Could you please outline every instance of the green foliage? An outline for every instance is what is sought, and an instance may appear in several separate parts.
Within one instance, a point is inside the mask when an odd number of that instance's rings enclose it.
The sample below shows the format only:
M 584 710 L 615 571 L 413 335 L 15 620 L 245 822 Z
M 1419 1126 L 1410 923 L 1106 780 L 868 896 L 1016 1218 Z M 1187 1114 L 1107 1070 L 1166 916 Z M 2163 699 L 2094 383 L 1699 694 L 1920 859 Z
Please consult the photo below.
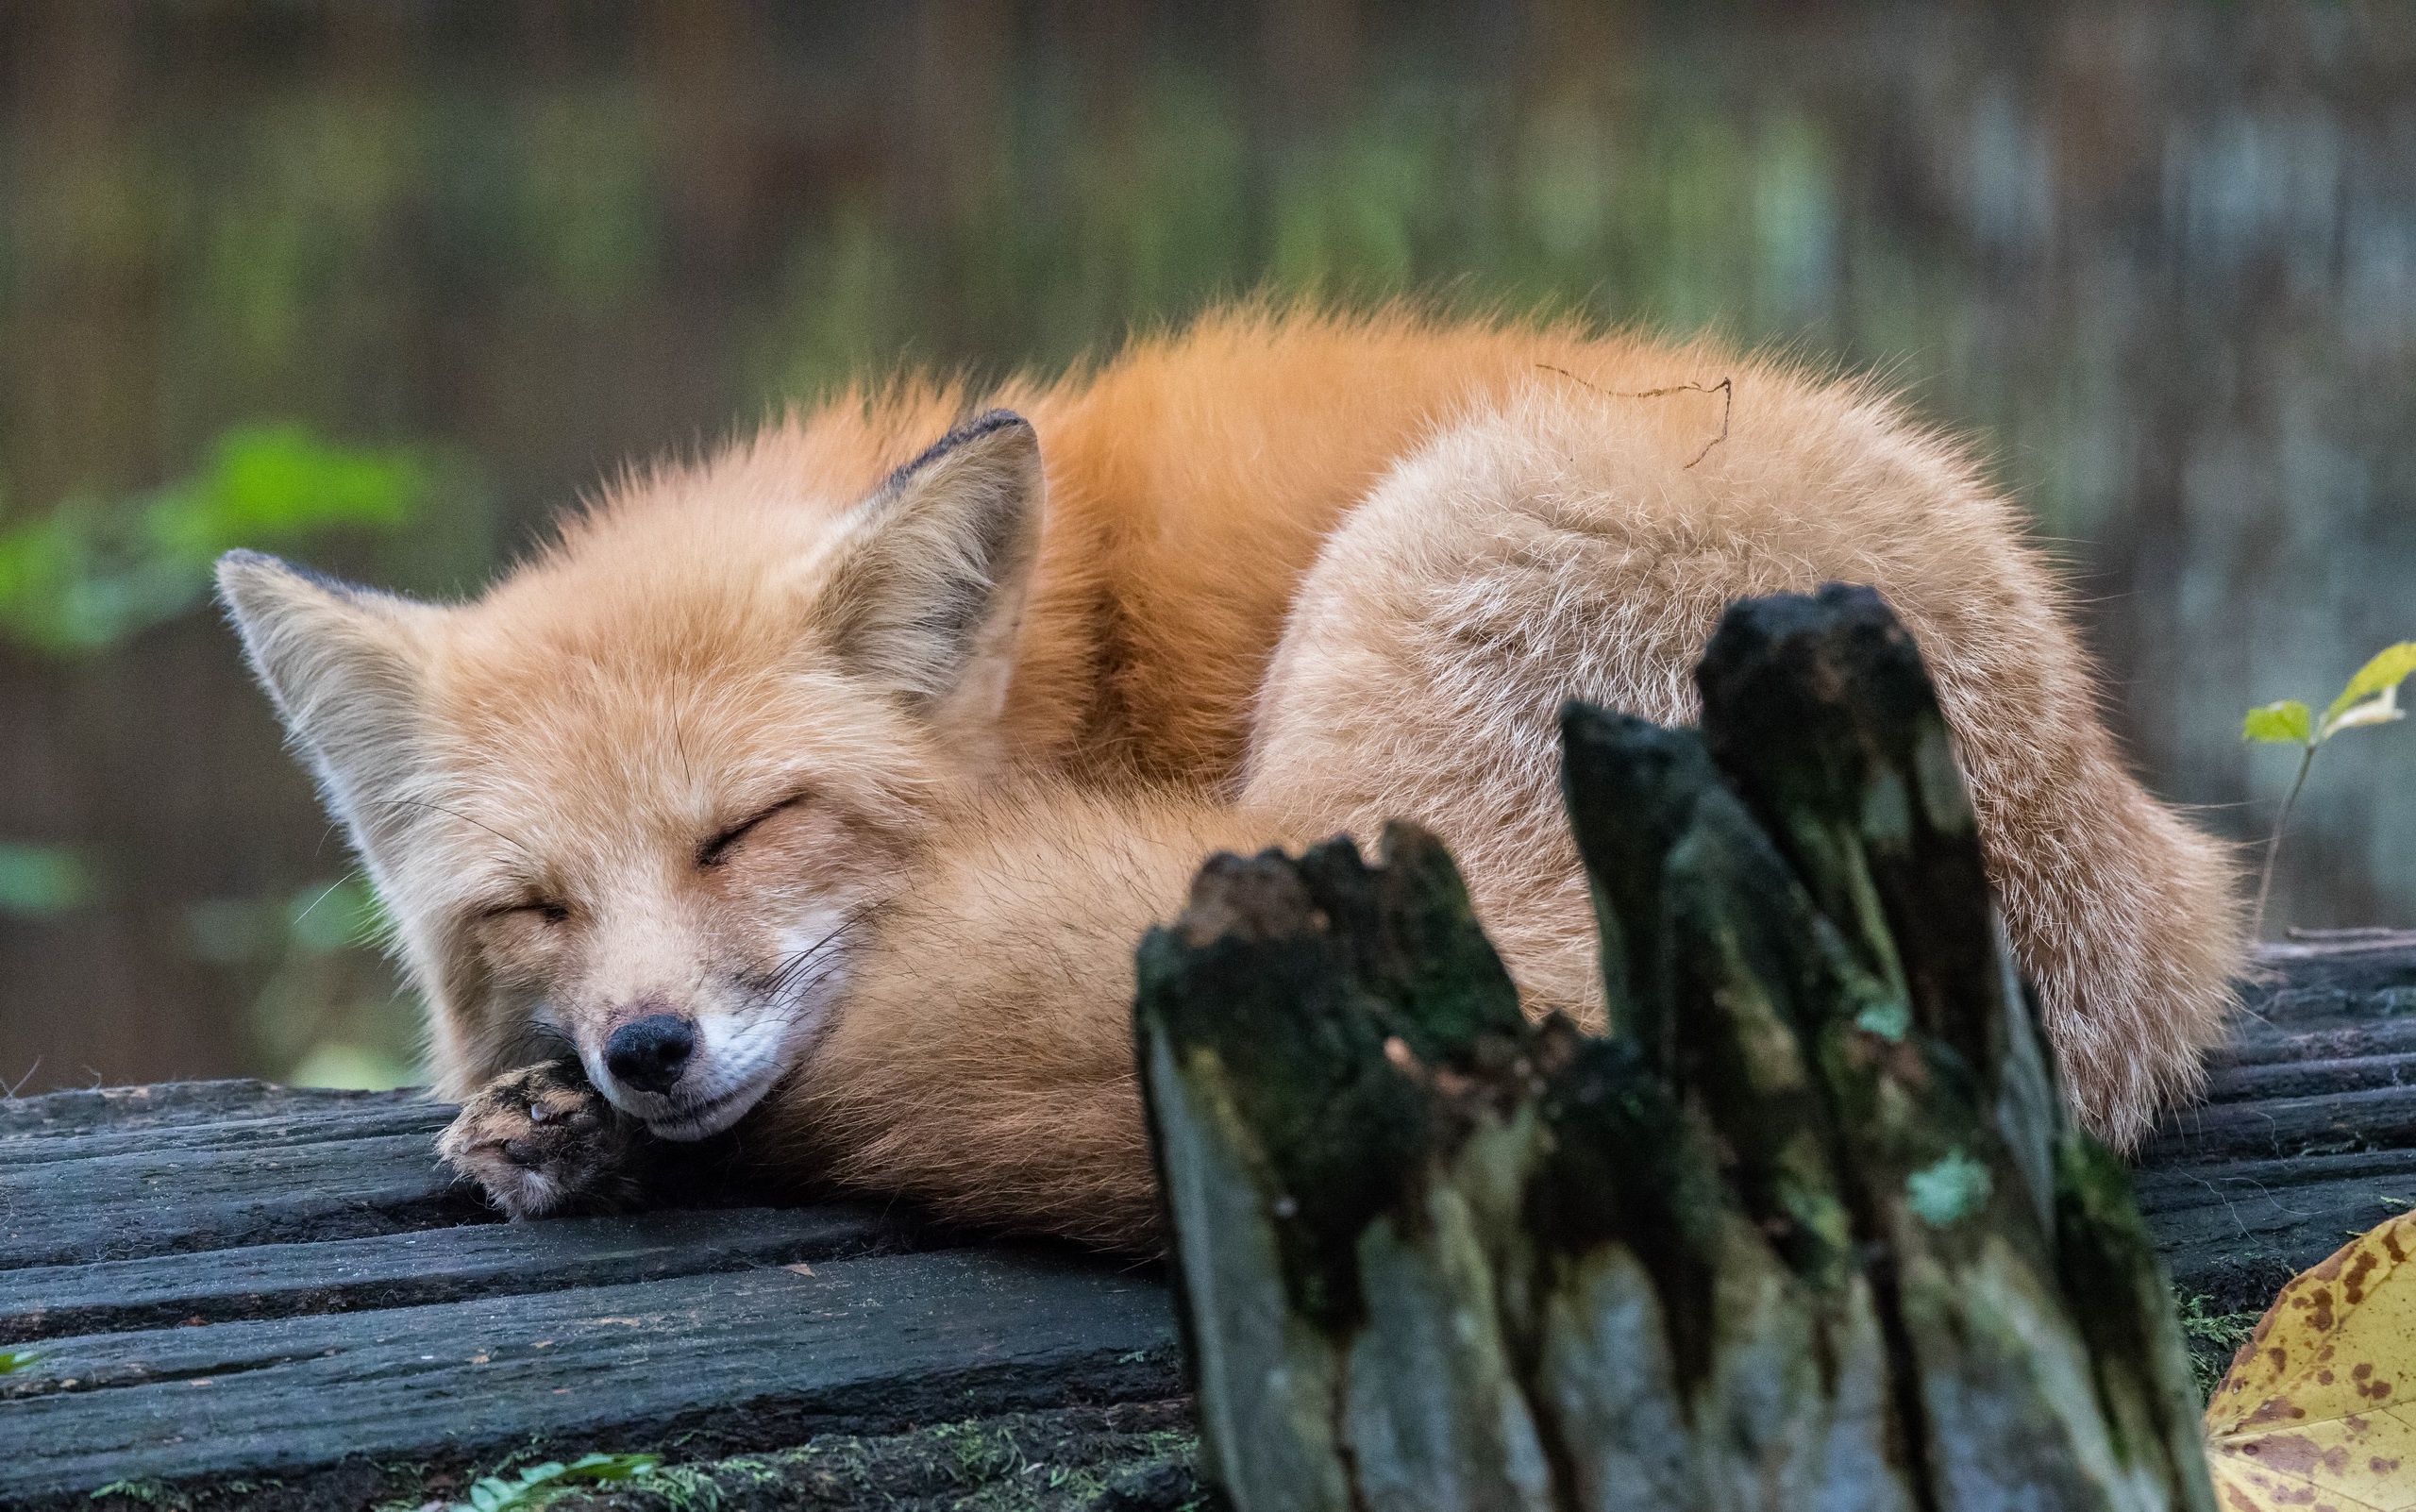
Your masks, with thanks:
M 589 1453 L 568 1463 L 551 1461 L 527 1468 L 511 1480 L 500 1476 L 482 1477 L 473 1485 L 468 1502 L 455 1504 L 453 1512 L 529 1512 L 581 1486 L 627 1482 L 651 1474 L 660 1463 L 660 1456 L 646 1453 L 621 1454 Z
M 2416 642 L 2400 642 L 2373 656 L 2353 677 L 2318 720 L 2305 702 L 2289 699 L 2250 710 L 2243 720 L 2242 738 L 2250 742 L 2298 746 L 2302 753 L 2298 772 L 2277 815 L 2269 840 L 2252 920 L 2251 936 L 2259 935 L 2282 836 L 2317 750 L 2342 730 L 2394 722 L 2406 716 L 2397 700 L 2398 686 L 2416 670 Z
M 2265 743 L 2306 745 L 2312 743 L 2310 710 L 2304 702 L 2295 699 L 2283 701 L 2251 710 L 2245 717 L 2242 734 L 2244 740 Z
M 2263 1315 L 2254 1310 L 2217 1315 L 2206 1311 L 2207 1299 L 2197 1294 L 2178 1298 L 2178 1319 L 2190 1352 L 2193 1377 L 2202 1397 L 2210 1397 L 2221 1384 L 2235 1353 L 2253 1335 Z
M 95 1489 L 89 1498 L 92 1501 L 121 1499 L 134 1502 L 168 1512 L 181 1512 L 192 1504 L 189 1498 L 156 1476 L 113 1481 Z
M 94 890 L 91 871 L 81 853 L 73 848 L 0 840 L 0 916 L 44 916 L 68 912 L 85 902 Z
M 2401 642 L 2375 655 L 2357 672 L 2325 713 L 2323 729 L 2325 734 L 2352 726 L 2385 722 L 2406 717 L 2395 702 L 2399 683 L 2416 671 L 2416 642 Z
M 15 1351 L 11 1352 L 0 1352 L 0 1374 L 8 1374 L 26 1368 L 39 1358 L 38 1352 L 29 1351 Z
M 2379 652 L 2356 673 L 2317 721 L 2307 704 L 2297 700 L 2287 700 L 2251 710 L 2243 722 L 2242 738 L 2253 742 L 2320 747 L 2341 730 L 2390 722 L 2406 717 L 2396 699 L 2400 683 L 2416 671 L 2416 642 L 2401 642 Z
M 222 552 L 238 546 L 287 549 L 331 529 L 391 531 L 410 523 L 429 489 L 429 467 L 413 450 L 349 448 L 320 442 L 296 426 L 238 428 L 221 437 L 199 474 L 148 496 L 111 503 L 69 498 L 47 515 L 0 530 L 0 635 L 59 657 L 101 650 L 194 607 L 207 596 L 211 564 Z
M 1075 1408 L 934 1424 L 887 1436 L 821 1435 L 796 1448 L 658 1468 L 617 1494 L 591 1493 L 596 1504 L 640 1512 L 718 1512 L 735 1506 L 945 1506 L 955 1512 L 1055 1512 L 1105 1506 L 1146 1505 L 1193 1512 L 1205 1504 L 1191 1473 L 1199 1444 L 1187 1428 L 1128 1429 L 1096 1422 L 1095 1409 Z M 1168 1498 L 1163 1486 L 1148 1498 L 1118 1498 L 1114 1487 L 1170 1472 L 1190 1492 Z

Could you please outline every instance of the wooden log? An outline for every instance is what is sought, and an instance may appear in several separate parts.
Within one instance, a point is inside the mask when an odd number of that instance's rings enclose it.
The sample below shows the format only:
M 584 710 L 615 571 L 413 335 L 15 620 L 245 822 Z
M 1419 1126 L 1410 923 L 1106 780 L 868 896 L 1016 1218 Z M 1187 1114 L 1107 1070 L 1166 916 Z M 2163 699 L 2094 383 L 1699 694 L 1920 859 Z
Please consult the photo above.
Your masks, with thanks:
M 451 1117 L 452 1109 L 431 1101 L 420 1091 L 365 1092 L 321 1088 L 292 1088 L 249 1078 L 56 1091 L 39 1096 L 0 1099 L 0 1140 L 57 1134 L 81 1137 L 107 1130 L 155 1129 L 210 1125 L 223 1119 L 253 1120 L 296 1115 L 323 1115 L 413 1108 Z
M 229 1248 L 27 1272 L 0 1272 L 10 1319 L 62 1298 L 89 1298 L 91 1311 L 53 1314 L 42 1334 L 149 1330 L 177 1345 L 234 1319 L 342 1307 L 364 1338 L 380 1336 L 381 1313 L 465 1297 L 540 1294 L 659 1275 L 665 1279 L 779 1263 L 824 1263 L 814 1235 L 832 1214 L 809 1208 L 782 1214 L 663 1213 L 625 1219 L 442 1227 L 380 1237 L 257 1246 L 228 1230 Z M 2416 1151 L 2373 1149 L 2347 1154 L 2156 1167 L 2156 1151 L 2187 1148 L 2165 1138 L 2135 1177 L 2142 1210 L 2181 1289 L 2201 1313 L 2257 1312 L 2280 1279 L 2416 1197 Z M 411 1097 L 297 1092 L 249 1083 L 60 1094 L 1 1103 L 0 1168 L 59 1163 L 72 1150 L 124 1155 L 129 1147 L 95 1136 L 142 1130 L 159 1149 L 188 1143 L 249 1148 L 255 1156 L 222 1200 L 279 1228 L 278 1207 L 317 1200 L 329 1115 L 445 1117 Z M 2357 1064 L 2391 1050 L 2416 977 L 2416 938 L 2279 949 L 2249 989 L 2241 1039 L 2216 1058 L 2215 1097 L 2236 1102 L 2257 1095 L 2226 1079 L 2231 1066 L 2288 1070 L 2293 1057 Z M 815 1447 L 705 1469 L 731 1504 L 881 1505 L 885 1497 L 919 1495 L 971 1444 L 998 1460 L 1004 1487 L 1031 1461 L 1073 1456 L 1087 1465 L 1089 1450 L 1026 1433 L 1009 1419 L 953 1423 L 892 1439 L 816 1438 Z M 94 1467 L 94 1485 L 128 1481 L 154 1497 L 191 1496 L 195 1505 L 353 1507 L 461 1492 L 442 1477 L 477 1458 L 439 1436 L 373 1467 L 330 1434 L 318 1466 L 267 1473 L 242 1464 L 172 1481 L 149 1480 L 142 1455 Z M 670 1447 L 688 1411 L 675 1391 L 649 1402 L 650 1417 L 600 1436 L 574 1419 L 550 1440 L 550 1452 Z M 1583 1373 L 1588 1358 L 1642 1359 L 1637 1339 L 1577 1327 L 1578 1311 L 1564 1307 L 1550 1319 L 1553 1372 Z M 48 1180 L 28 1195 L 0 1174 L 0 1188 L 16 1221 L 32 1229 L 73 1219 L 84 1202 L 75 1181 Z M 286 1377 L 260 1369 L 185 1389 L 209 1403 L 213 1421 L 243 1415 L 250 1391 L 286 1392 Z M 517 1409 L 486 1394 L 478 1376 L 413 1375 L 413 1388 L 451 1402 L 456 1419 Z M 1669 1267 L 1664 1254 L 1627 1272 L 1597 1271 L 1587 1281 L 1602 1296 L 1645 1273 L 1640 1298 Z M 562 1375 L 584 1377 L 584 1351 L 614 1347 L 611 1329 L 563 1344 Z M 1615 1420 L 1562 1418 L 1563 1428 L 1599 1443 L 1623 1441 Z M 1632 1139 L 1618 1169 L 1660 1157 L 1649 1132 Z M 0 1410 L 0 1463 L 14 1463 L 25 1443 Z M 1609 1221 L 1565 1203 L 1544 1229 Z M 1638 1422 L 1623 1440 L 1667 1446 L 1684 1438 Z M 685 1389 L 702 1403 L 716 1387 L 712 1371 L 696 1370 Z M 762 1248 L 720 1224 L 761 1221 Z M 1579 1116 L 1567 1098 L 1546 1105 L 1547 1123 Z M 1099 1394 L 1079 1369 L 1066 1388 L 1076 1398 Z M 1608 1194 L 1611 1182 L 1577 1179 L 1569 1191 Z M 883 1234 L 881 1245 L 931 1243 L 932 1235 Z M 808 1247 L 785 1252 L 780 1235 L 792 1221 Z M 1613 1471 L 1610 1484 L 1639 1484 L 1644 1470 Z M 59 1504 L 91 1505 L 85 1488 L 60 1495 Z M 1554 1158 L 1598 1146 L 1563 1140 Z M 2219 1364 L 2229 1345 L 2209 1340 L 2208 1363 Z M 1633 1404 L 1641 1413 L 1662 1399 L 1644 1393 Z M 204 1328 L 166 1329 L 198 1316 Z M 744 1408 L 724 1415 L 743 1430 Z M 411 1420 L 441 1426 L 444 1413 Z
M 1136 1037 L 1198 1387 L 1206 1469 L 1242 1512 L 1296 1507 L 2210 1507 L 2185 1352 L 2168 1294 L 2120 1167 L 2064 1120 L 2046 1057 L 1991 919 L 1972 819 L 1919 658 L 1873 596 L 1839 590 L 1732 610 L 1703 664 L 1704 736 L 1574 708 L 1565 726 L 1570 816 L 1596 896 L 1614 1037 L 1593 1041 L 1560 1020 L 1528 1027 L 1438 845 L 1411 829 L 1388 829 L 1372 871 L 1348 842 L 1204 868 L 1184 916 L 1143 945 Z
M 890 1431 L 911 1423 L 1082 1401 L 1149 1400 L 1176 1389 L 1171 1324 L 1156 1285 L 1037 1251 L 904 1255 L 521 1295 L 383 1311 L 48 1339 L 32 1369 L 0 1379 L 0 1431 L 10 1506 L 81 1505 L 96 1485 L 146 1478 L 193 1486 L 278 1481 L 281 1499 L 310 1505 L 310 1483 L 359 1466 L 403 1459 L 473 1465 L 531 1440 L 591 1444 L 684 1440 L 692 1453 L 797 1444 L 820 1430 Z
M 818 1207 L 794 1210 L 751 1209 L 569 1219 L 539 1224 L 476 1224 L 348 1240 L 265 1244 L 112 1262 L 0 1269 L 0 1347 L 57 1336 L 387 1308 L 822 1261 L 904 1249 L 907 1232 L 867 1209 Z
M 2235 1040 L 2210 1056 L 2208 1100 L 2169 1113 L 2137 1158 L 2134 1188 L 2179 1293 L 2198 1316 L 2253 1320 L 2288 1278 L 2322 1261 L 2345 1241 L 2416 1203 L 2416 932 L 2362 931 L 2323 940 L 2264 947 L 2247 983 Z M 2210 1366 L 2229 1351 L 2223 1337 L 2210 1337 L 2200 1351 Z
M 732 1506 L 780 1500 L 879 1507 L 977 1445 L 1049 1447 L 1092 1464 L 1091 1433 L 1032 1432 L 1024 1409 L 1056 1422 L 1057 1403 L 1161 1403 L 1177 1390 L 1170 1319 L 1154 1274 L 1053 1252 L 956 1250 L 950 1259 L 904 1252 L 966 1241 L 887 1209 L 709 1210 L 505 1225 L 476 1204 L 411 1201 L 349 1213 L 330 1196 L 358 1190 L 364 1146 L 394 1141 L 391 1170 L 419 1195 L 450 1192 L 428 1144 L 451 1110 L 412 1097 L 314 1094 L 225 1083 L 0 1101 L 0 1210 L 22 1252 L 131 1251 L 134 1258 L 0 1268 L 0 1332 L 37 1359 L 0 1383 L 19 1399 L 0 1403 L 0 1505 L 357 1510 L 460 1496 L 468 1476 L 509 1453 L 668 1449 L 683 1459 L 733 1451 L 798 1450 L 774 1464 L 737 1459 L 719 1474 Z M 130 1170 L 149 1173 L 137 1212 L 96 1220 L 92 1192 L 123 1190 Z M 1116 1453 L 1164 1470 L 1170 1452 L 1156 1428 Z M 405 1228 L 356 1237 L 286 1239 L 385 1223 Z M 834 1463 L 861 1464 L 863 1484 L 830 1485 Z M 132 1488 L 96 1504 L 90 1493 L 110 1484 Z M 182 1178 L 206 1164 L 207 1186 Z
M 239 1244 L 360 1237 L 497 1218 L 472 1190 L 458 1185 L 433 1157 L 432 1136 L 444 1120 L 421 1113 L 414 1127 L 350 1136 L 322 1126 L 293 1145 L 272 1145 L 258 1129 L 233 1144 L 187 1151 L 178 1141 L 112 1134 L 91 1136 L 110 1151 L 85 1158 L 80 1138 L 40 1138 L 42 1158 L 0 1167 L 8 1199 L 0 1207 L 0 1268 L 63 1265 L 218 1249 Z M 261 1175 L 278 1173 L 288 1162 L 307 1177 L 271 1204 L 260 1201 Z M 368 1120 L 382 1126 L 391 1116 L 382 1110 Z

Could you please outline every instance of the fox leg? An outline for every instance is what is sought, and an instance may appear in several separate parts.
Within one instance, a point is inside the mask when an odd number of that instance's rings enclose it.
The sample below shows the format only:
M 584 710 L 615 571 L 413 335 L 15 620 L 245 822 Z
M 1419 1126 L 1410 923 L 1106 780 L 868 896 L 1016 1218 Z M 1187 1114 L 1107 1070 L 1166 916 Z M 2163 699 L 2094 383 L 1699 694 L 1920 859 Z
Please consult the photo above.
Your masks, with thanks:
M 1201 793 L 1103 794 L 1056 790 L 993 800 L 939 824 L 940 846 L 875 922 L 871 943 L 850 964 L 847 999 L 799 1074 L 773 1095 L 753 1136 L 780 1168 L 922 1201 L 950 1218 L 1134 1250 L 1153 1245 L 1158 1216 L 1130 1038 L 1134 950 L 1145 930 L 1178 914 L 1201 860 L 1216 849 L 1251 851 L 1291 837 Z
M 2222 1036 L 2241 946 L 2233 868 L 2226 854 L 2140 789 L 2095 716 L 2092 680 L 2041 563 L 1958 457 L 1852 394 L 1740 375 L 1729 437 L 1691 464 L 1701 442 L 1586 392 L 1536 391 L 1440 436 L 1388 475 L 1330 540 L 1301 586 L 1263 692 L 1242 802 L 1307 829 L 1371 832 L 1386 817 L 1415 818 L 1451 844 L 1487 927 L 1531 1001 L 1600 1018 L 1588 902 L 1558 800 L 1557 707 L 1572 696 L 1670 724 L 1696 716 L 1692 670 L 1724 605 L 1736 598 L 1844 580 L 1875 584 L 1916 637 L 1935 680 L 1974 795 L 1992 879 L 2021 963 L 2037 986 L 2075 1109 L 2116 1145 L 2136 1141 L 2159 1105 L 2197 1085 L 2199 1052 Z
M 575 1058 L 517 1068 L 495 1078 L 469 1098 L 438 1141 L 438 1155 L 461 1175 L 477 1183 L 498 1209 L 514 1218 L 570 1213 L 612 1211 L 637 1204 L 642 1197 L 637 1147 L 647 1138 L 642 1126 L 619 1114 L 590 1085 Z

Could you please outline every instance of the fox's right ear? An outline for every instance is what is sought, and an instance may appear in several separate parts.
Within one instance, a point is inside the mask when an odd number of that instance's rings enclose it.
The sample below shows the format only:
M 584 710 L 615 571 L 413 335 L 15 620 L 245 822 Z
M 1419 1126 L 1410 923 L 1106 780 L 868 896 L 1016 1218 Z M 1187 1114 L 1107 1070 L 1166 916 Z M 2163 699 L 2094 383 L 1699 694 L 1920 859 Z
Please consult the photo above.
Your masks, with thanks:
M 427 771 L 422 717 L 426 635 L 439 610 L 411 600 L 337 581 L 258 552 L 238 549 L 222 556 L 215 570 L 219 593 L 243 642 L 248 659 L 321 786 L 329 806 L 375 868 L 394 838 L 414 816 L 411 805 L 400 801 Z

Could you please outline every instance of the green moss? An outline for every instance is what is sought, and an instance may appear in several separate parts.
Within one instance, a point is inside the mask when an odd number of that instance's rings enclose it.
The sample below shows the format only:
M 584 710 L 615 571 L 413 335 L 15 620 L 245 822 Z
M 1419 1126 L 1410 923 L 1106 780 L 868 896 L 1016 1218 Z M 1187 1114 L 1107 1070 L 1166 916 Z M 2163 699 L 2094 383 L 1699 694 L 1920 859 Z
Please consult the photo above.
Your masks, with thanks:
M 168 1512 L 181 1512 L 192 1504 L 187 1495 L 157 1477 L 114 1481 L 91 1492 L 91 1500 L 96 1503 L 128 1502 Z
M 1083 1512 L 1096 1507 L 1178 1508 L 1202 1504 L 1193 1468 L 1198 1443 L 1178 1405 L 1107 1408 L 1073 1408 L 938 1424 L 894 1436 L 823 1436 L 793 1449 L 661 1467 L 639 1482 L 566 1493 L 548 1504 L 558 1512 L 747 1512 L 774 1508 L 833 1512 L 878 1508 L 905 1512 Z M 1157 1487 L 1179 1487 L 1175 1496 L 1132 1502 L 1109 1496 L 1111 1487 L 1136 1483 L 1155 1470 Z
M 2208 1311 L 2209 1299 L 2198 1294 L 2177 1297 L 2179 1323 L 2190 1352 L 2192 1372 L 2203 1400 L 2210 1398 L 2223 1380 L 2237 1352 L 2254 1334 L 2263 1313 L 2247 1311 L 2216 1314 Z

